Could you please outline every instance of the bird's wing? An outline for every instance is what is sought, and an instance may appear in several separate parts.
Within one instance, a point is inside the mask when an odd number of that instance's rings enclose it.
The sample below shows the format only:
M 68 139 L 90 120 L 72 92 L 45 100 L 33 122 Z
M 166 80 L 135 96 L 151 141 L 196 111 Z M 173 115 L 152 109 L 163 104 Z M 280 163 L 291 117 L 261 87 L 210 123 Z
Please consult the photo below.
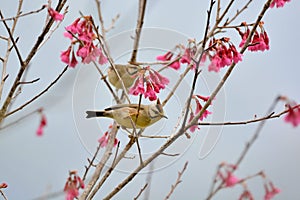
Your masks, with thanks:
M 104 111 L 115 110 L 127 107 L 130 108 L 134 109 L 138 109 L 139 105 L 140 104 L 119 104 L 114 106 L 104 109 L 106 110 Z M 139 111 L 140 110 L 144 110 L 144 108 L 140 105 Z

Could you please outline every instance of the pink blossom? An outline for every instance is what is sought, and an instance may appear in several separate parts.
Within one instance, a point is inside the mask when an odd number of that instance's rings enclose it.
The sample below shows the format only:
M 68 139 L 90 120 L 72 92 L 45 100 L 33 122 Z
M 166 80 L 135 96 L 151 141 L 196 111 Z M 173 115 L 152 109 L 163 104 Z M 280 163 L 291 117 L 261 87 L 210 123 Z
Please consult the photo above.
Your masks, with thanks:
M 64 34 L 64 36 L 69 38 L 72 39 L 73 39 L 73 38 L 72 34 L 73 34 L 74 34 L 74 35 L 78 33 L 78 29 L 77 25 L 78 27 L 78 23 L 80 20 L 80 18 L 77 18 L 73 23 L 65 28 L 67 30 Z M 73 33 L 71 34 L 69 32 Z
M 300 123 L 300 108 L 298 107 L 293 109 L 290 104 L 289 106 L 288 104 L 288 113 L 286 114 L 284 118 L 285 122 L 290 123 L 295 127 L 299 125 Z
M 4 182 L 2 183 L 0 183 L 0 189 L 5 188 L 9 187 L 8 186 L 8 184 Z
M 141 76 L 137 79 L 136 79 L 134 84 L 133 87 L 130 88 L 129 93 L 135 95 L 144 94 L 145 91 L 144 86 L 144 78 L 145 77 Z
M 230 49 L 232 50 L 233 56 L 233 62 L 237 64 L 239 61 L 242 61 L 242 57 L 243 55 L 239 52 L 237 51 L 235 46 L 234 45 L 230 45 Z
M 82 57 L 83 61 L 82 59 L 82 63 L 86 64 L 90 64 L 89 63 L 96 60 L 96 58 L 100 56 L 101 52 L 102 51 L 98 48 L 92 45 L 89 50 L 91 51 L 88 51 L 88 55 L 84 57 Z
M 41 118 L 39 126 L 36 132 L 37 136 L 42 136 L 44 131 L 44 127 L 47 125 L 47 121 L 45 115 L 43 114 L 41 114 Z M 42 112 L 41 110 L 40 112 Z
M 180 62 L 178 60 L 169 65 L 170 67 L 176 70 L 180 69 Z
M 239 182 L 239 179 L 230 172 L 227 172 L 227 176 L 224 181 L 225 181 L 225 186 L 227 187 L 231 187 L 235 185 L 235 184 Z
M 99 64 L 102 65 L 106 64 L 108 61 L 107 57 L 101 52 L 103 51 L 100 51 L 100 53 L 98 61 Z
M 77 175 L 77 171 L 71 171 L 69 174 L 69 176 L 66 183 L 65 184 L 64 191 L 66 194 L 65 199 L 68 200 L 73 200 L 73 199 L 78 197 L 79 193 L 79 188 L 83 188 L 82 189 L 85 187 L 84 183 L 81 178 Z
M 77 59 L 76 59 L 74 51 L 73 50 L 71 62 L 69 64 L 70 67 L 74 68 L 78 63 Z
M 269 182 L 268 186 L 267 184 L 264 185 L 265 189 L 265 193 L 264 200 L 268 200 L 272 199 L 275 195 L 279 194 L 281 191 L 280 189 L 275 187 L 272 182 Z
M 171 60 L 171 59 L 173 55 L 173 53 L 169 51 L 165 54 L 163 55 L 161 55 L 156 57 L 157 60 L 163 61 L 167 61 Z
M 244 191 L 241 195 L 238 200 L 254 200 L 254 198 L 250 191 L 248 190 L 244 190 Z
M 64 17 L 64 16 L 65 15 L 61 14 L 55 10 L 49 7 L 48 10 L 49 15 L 56 21 L 62 21 Z
M 150 101 L 153 101 L 157 99 L 156 92 L 155 92 L 153 87 L 152 86 L 150 82 L 147 82 L 146 87 L 147 88 L 145 94 L 144 92 L 144 97 L 147 98 L 149 98 Z
M 195 131 L 197 128 L 198 130 L 201 129 L 197 126 L 199 125 L 194 125 L 192 126 L 188 129 L 192 132 L 196 132 Z M 190 112 L 190 117 L 188 122 L 190 123 L 194 118 L 195 116 L 193 112 Z
M 252 40 L 250 44 L 251 46 L 248 47 L 248 50 L 253 51 L 262 51 L 269 50 L 269 39 L 267 34 L 265 31 L 259 34 L 257 33 L 259 32 L 255 32 L 255 33 Z
M 208 71 L 212 71 L 219 72 L 222 66 L 221 65 L 221 59 L 217 54 L 215 55 L 211 58 L 211 62 L 208 67 Z
M 102 148 L 107 146 L 109 139 L 109 133 L 111 130 L 107 131 L 106 131 L 103 136 L 99 139 L 98 140 L 99 144 L 100 142 L 100 147 L 102 147 Z M 118 139 L 116 138 L 115 138 L 114 142 L 114 146 L 115 148 L 118 143 Z
M 273 0 L 271 4 L 270 5 L 271 9 L 272 8 L 276 5 L 277 8 L 282 7 L 283 7 L 285 3 L 290 2 L 290 0 Z
M 72 47 L 70 45 L 69 47 L 66 51 L 62 51 L 60 57 L 62 61 L 63 62 L 67 64 L 69 64 L 70 60 L 70 55 Z
M 238 29 L 236 30 L 238 30 L 240 35 L 242 39 L 242 40 L 239 45 L 239 47 L 243 47 L 250 33 L 250 31 L 248 27 L 247 27 L 245 32 L 244 33 L 242 32 Z

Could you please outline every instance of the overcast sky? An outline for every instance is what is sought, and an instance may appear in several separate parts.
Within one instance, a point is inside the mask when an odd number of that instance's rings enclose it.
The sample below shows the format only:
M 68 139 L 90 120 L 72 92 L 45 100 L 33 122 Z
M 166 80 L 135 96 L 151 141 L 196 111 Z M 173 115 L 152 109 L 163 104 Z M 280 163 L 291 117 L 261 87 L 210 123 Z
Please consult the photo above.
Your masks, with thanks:
M 19 117 L 40 107 L 44 107 L 48 123 L 43 137 L 37 137 L 35 133 L 40 119 L 38 115 L 32 116 L 12 127 L 0 132 L 0 149 L 1 153 L 0 182 L 7 182 L 9 186 L 4 192 L 9 199 L 33 199 L 37 197 L 62 190 L 68 175 L 68 170 L 77 169 L 80 175 L 84 173 L 84 167 L 96 148 L 97 142 L 112 121 L 108 119 L 86 120 L 84 111 L 88 109 L 102 109 L 114 104 L 108 92 L 93 66 L 79 65 L 74 69 L 69 69 L 63 78 L 41 99 L 18 114 L 7 119 L 6 123 L 13 121 Z M 299 19 L 300 2 L 293 0 L 282 9 L 270 9 L 264 18 L 265 28 L 270 38 L 270 50 L 262 53 L 246 52 L 242 62 L 235 69 L 211 108 L 214 115 L 207 120 L 222 121 L 239 121 L 253 119 L 254 115 L 263 116 L 277 95 L 285 95 L 300 103 L 298 49 L 300 45 L 298 36 L 300 24 Z M 168 149 L 167 153 L 181 153 L 176 157 L 161 157 L 154 161 L 150 199 L 161 199 L 165 197 L 185 162 L 189 162 L 187 170 L 182 177 L 183 181 L 175 191 L 171 199 L 205 199 L 217 166 L 222 161 L 235 162 L 246 143 L 255 131 L 257 124 L 246 125 L 208 128 L 204 126 L 188 140 L 184 137 Z M 297 153 L 300 149 L 300 129 L 287 124 L 281 118 L 268 121 L 257 141 L 235 174 L 241 178 L 263 170 L 282 191 L 275 199 L 294 199 L 300 196 L 299 186 L 300 172 L 300 158 Z M 153 61 L 155 57 L 179 43 L 186 44 L 187 39 L 192 38 L 200 39 L 203 35 L 208 1 L 180 1 L 165 0 L 161 1 L 149 1 L 146 12 L 143 35 L 141 42 L 142 49 L 137 56 L 139 60 Z M 88 1 L 70 1 L 68 14 L 62 24 L 32 62 L 28 75 L 28 80 L 42 78 L 38 83 L 26 86 L 15 105 L 20 104 L 39 92 L 61 72 L 64 66 L 59 59 L 60 52 L 68 47 L 68 40 L 62 36 L 63 28 L 73 22 L 80 12 L 97 16 L 94 1 Z M 107 26 L 115 15 L 120 13 L 120 18 L 108 35 L 113 57 L 117 62 L 125 63 L 130 57 L 132 29 L 135 27 L 137 14 L 137 1 L 112 0 L 103 2 L 103 14 Z M 24 57 L 33 45 L 33 41 L 41 31 L 46 14 L 45 10 L 44 12 L 21 19 L 15 35 L 20 37 L 18 44 Z M 190 81 L 189 76 L 164 110 L 169 120 L 162 120 L 148 130 L 147 133 L 170 134 L 178 116 L 173 113 L 179 113 L 184 101 Z M 136 167 L 138 160 L 127 159 L 118 166 L 116 171 L 99 192 L 97 200 L 106 195 Z M 133 199 L 144 185 L 150 168 L 146 168 L 141 175 L 136 178 L 117 195 L 114 199 Z M 219 74 L 203 72 L 196 91 L 203 95 L 209 95 L 225 70 L 224 68 Z M 254 0 L 245 13 L 234 24 L 238 24 L 242 21 L 253 22 L 254 18 L 262 7 L 261 1 Z M 145 158 L 165 141 L 158 139 L 140 139 Z M 0 4 L 1 11 L 6 17 L 14 15 L 18 1 L 2 0 Z M 249 182 L 249 188 L 258 200 L 265 194 L 261 179 L 257 178 Z M 238 186 L 233 189 L 221 191 L 214 199 L 237 199 L 243 188 Z M 37 10 L 46 1 L 25 1 L 23 11 Z M 17 58 L 12 54 L 8 69 L 8 74 L 14 74 L 18 68 Z M 122 149 L 128 140 L 124 132 L 120 132 L 118 136 Z M 178 72 L 171 71 L 164 74 L 172 80 L 179 77 Z M 233 42 L 239 42 L 236 32 L 229 32 Z M 0 41 L 0 52 L 2 57 L 5 42 Z M 136 147 L 129 151 L 128 156 L 136 155 Z M 285 108 L 281 102 L 275 110 L 280 111 Z M 0 34 L 4 34 L 4 28 L 1 23 Z M 217 141 L 213 149 L 209 151 L 211 144 Z M 164 99 L 167 93 L 162 93 L 160 97 Z M 63 199 L 62 195 L 53 199 Z M 170 91 L 171 85 L 165 91 Z

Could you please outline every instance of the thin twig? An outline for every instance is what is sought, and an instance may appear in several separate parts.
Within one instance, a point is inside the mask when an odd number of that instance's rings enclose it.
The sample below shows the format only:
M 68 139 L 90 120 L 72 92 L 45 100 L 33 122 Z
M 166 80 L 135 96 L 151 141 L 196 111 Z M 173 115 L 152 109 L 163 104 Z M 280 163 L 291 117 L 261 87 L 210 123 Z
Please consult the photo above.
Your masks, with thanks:
M 186 161 L 183 168 L 179 173 L 178 171 L 178 176 L 174 185 L 171 185 L 171 188 L 169 192 L 165 198 L 165 200 L 168 200 L 175 190 L 176 187 L 182 182 L 181 178 L 183 174 L 187 167 L 188 163 L 187 161 Z
M 103 156 L 100 161 L 97 165 L 94 173 L 91 179 L 87 185 L 86 186 L 82 194 L 79 198 L 79 200 L 86 200 L 91 191 L 95 185 L 100 176 L 101 173 L 106 163 L 112 154 L 112 152 L 111 154 L 114 145 L 114 141 L 117 133 L 118 131 L 117 125 L 118 124 L 114 123 L 111 131 L 109 135 L 109 139 L 104 153 Z
M 1 194 L 4 200 L 8 200 L 6 196 L 2 190 L 0 190 L 0 194 Z
M 38 112 L 40 112 L 41 107 L 40 109 L 39 107 L 39 109 L 37 109 L 23 116 L 16 120 L 1 127 L 0 128 L 1 131 L 14 125 L 22 121 L 32 115 Z
M 240 10 L 237 10 L 236 14 L 232 18 L 227 20 L 226 25 L 229 24 L 231 24 L 243 11 L 247 9 L 250 4 L 253 0 L 249 0 Z
M 34 45 L 28 55 L 24 61 L 23 60 L 19 58 L 21 65 L 18 73 L 17 74 L 15 79 L 3 104 L 0 111 L 0 124 L 1 124 L 6 115 L 7 110 L 15 93 L 18 86 L 18 84 L 22 77 L 24 72 L 32 59 L 35 55 L 39 46 L 43 41 L 45 36 L 49 31 L 54 21 L 52 17 L 46 25 L 41 34 L 38 36 L 36 41 Z M 60 0 L 57 5 L 56 10 L 59 11 L 62 9 L 66 2 L 66 0 Z M 16 45 L 14 44 L 14 40 L 12 40 L 13 43 L 16 50 Z M 10 37 L 13 39 L 11 35 Z M 5 21 L 2 22 L 5 23 Z
M 144 17 L 145 13 L 147 0 L 139 0 L 139 7 L 138 18 L 136 27 L 135 31 L 136 33 L 134 39 L 134 44 L 132 54 L 130 61 L 130 64 L 135 64 L 137 56 L 138 49 L 140 38 L 141 33 L 144 21 Z
M 94 162 L 101 147 L 101 144 L 99 143 L 95 152 L 91 160 L 87 160 L 89 161 L 89 163 L 87 167 L 85 165 L 85 172 L 82 178 L 83 181 L 85 181 L 87 174 L 89 170 L 93 165 Z
M 22 13 L 21 15 L 21 13 L 18 15 L 14 17 L 4 18 L 5 19 L 0 19 L 0 23 L 1 21 L 5 21 L 16 20 L 18 18 L 26 16 L 33 14 L 39 13 L 40 12 L 44 9 L 48 7 L 46 5 L 42 5 L 42 7 L 36 10 L 27 12 L 28 13 Z
M 107 170 L 93 190 L 88 188 L 85 188 L 85 190 L 81 196 L 80 196 L 79 200 L 92 199 L 97 192 L 110 175 L 121 159 L 123 159 L 125 155 L 135 142 L 135 139 L 132 137 L 124 149 L 120 154 L 114 161 L 110 168 Z M 98 170 L 100 170 L 100 166 L 98 169 L 97 167 L 94 175 L 92 176 L 96 176 L 95 174 L 97 173 L 98 175 L 98 172 L 100 177 L 101 170 L 99 173 Z M 99 177 L 96 179 L 96 182 L 99 178 Z
M 146 183 L 143 187 L 143 189 L 142 187 L 136 197 L 134 197 L 134 200 L 136 200 L 140 197 L 143 192 L 144 190 L 145 192 L 146 187 L 147 189 L 148 183 Z
M 33 102 L 48 91 L 53 85 L 57 83 L 57 82 L 63 75 L 67 70 L 68 69 L 68 65 L 67 65 L 54 81 L 49 84 L 46 88 L 37 95 L 30 100 L 25 103 L 14 110 L 9 112 L 3 116 L 6 117 L 7 117 L 22 109 L 27 106 L 31 103 Z

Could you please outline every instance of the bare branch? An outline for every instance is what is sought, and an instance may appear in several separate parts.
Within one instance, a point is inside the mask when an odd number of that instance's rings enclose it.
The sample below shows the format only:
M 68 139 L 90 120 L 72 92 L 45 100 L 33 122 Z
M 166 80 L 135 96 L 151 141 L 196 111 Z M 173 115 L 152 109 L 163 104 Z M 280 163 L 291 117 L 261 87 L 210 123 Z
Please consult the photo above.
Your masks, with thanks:
M 141 33 L 144 21 L 144 17 L 145 13 L 147 0 L 139 0 L 139 10 L 137 23 L 135 31 L 136 33 L 134 39 L 134 44 L 132 54 L 130 61 L 130 64 L 135 64 L 137 55 L 138 49 L 140 38 Z
M 146 183 L 143 187 L 142 189 L 141 187 L 141 189 L 136 197 L 134 197 L 134 200 L 136 200 L 140 197 L 143 192 L 144 190 L 145 192 L 146 187 L 147 189 L 148 183 Z
M 26 16 L 37 13 L 41 12 L 43 9 L 47 8 L 47 7 L 46 5 L 42 5 L 42 7 L 36 10 L 25 13 L 21 13 L 18 15 L 14 17 L 12 17 L 0 19 L 0 23 L 2 21 L 17 20 L 15 19 Z
M 49 84 L 48 87 L 47 87 L 37 95 L 30 100 L 25 103 L 16 109 L 4 115 L 4 117 L 7 117 L 22 109 L 27 106 L 31 103 L 33 102 L 49 90 L 62 76 L 66 71 L 67 71 L 68 67 L 67 65 L 54 81 Z
M 187 161 L 184 165 L 183 169 L 179 172 L 178 171 L 178 176 L 174 185 L 171 185 L 171 189 L 170 191 L 165 198 L 165 200 L 168 200 L 175 190 L 176 187 L 182 182 L 181 178 L 183 174 L 187 167 L 188 163 Z

